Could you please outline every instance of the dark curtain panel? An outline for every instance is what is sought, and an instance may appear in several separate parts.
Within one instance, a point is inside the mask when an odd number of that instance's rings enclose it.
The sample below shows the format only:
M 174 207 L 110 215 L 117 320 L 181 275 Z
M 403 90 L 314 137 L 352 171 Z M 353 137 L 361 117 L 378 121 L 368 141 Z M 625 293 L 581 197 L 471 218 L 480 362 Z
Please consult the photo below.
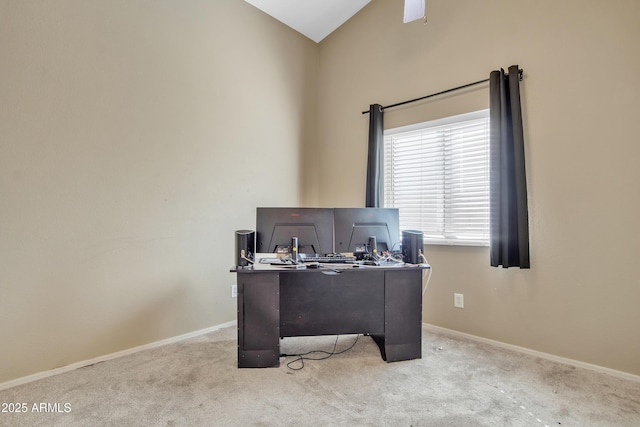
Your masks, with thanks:
M 503 70 L 490 72 L 490 221 L 491 233 L 490 240 L 491 266 L 530 268 L 527 198 L 522 118 L 520 102 L 519 81 L 519 70 L 517 64 L 508 68 L 508 76 Z
M 370 105 L 369 118 L 368 160 L 367 169 L 366 194 L 366 207 L 382 207 L 383 203 L 383 141 L 383 119 L 384 113 L 381 105 L 377 104 Z

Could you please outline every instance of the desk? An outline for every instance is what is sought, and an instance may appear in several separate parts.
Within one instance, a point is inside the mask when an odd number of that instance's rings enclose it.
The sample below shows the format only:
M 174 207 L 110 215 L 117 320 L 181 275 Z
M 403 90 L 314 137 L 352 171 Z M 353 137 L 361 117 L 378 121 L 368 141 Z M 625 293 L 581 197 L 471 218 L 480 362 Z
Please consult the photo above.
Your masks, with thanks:
M 331 265 L 331 268 L 340 268 L 339 274 L 323 269 L 293 269 L 258 264 L 252 269 L 233 269 L 237 274 L 238 367 L 278 367 L 280 357 L 280 338 L 298 336 L 356 334 L 366 334 L 372 337 L 380 349 L 382 358 L 388 362 L 421 358 L 422 292 L 422 271 L 429 266 L 370 266 L 356 267 Z

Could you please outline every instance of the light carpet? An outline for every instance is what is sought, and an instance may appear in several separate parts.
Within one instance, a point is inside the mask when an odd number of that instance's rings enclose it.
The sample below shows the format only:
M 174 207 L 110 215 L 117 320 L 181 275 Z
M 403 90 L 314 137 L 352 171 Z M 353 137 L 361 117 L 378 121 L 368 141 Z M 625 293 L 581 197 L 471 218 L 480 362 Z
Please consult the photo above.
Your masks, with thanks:
M 356 343 L 350 350 L 323 360 L 304 362 L 304 367 L 292 357 L 282 358 L 280 368 L 237 369 L 236 328 L 228 327 L 208 334 L 111 360 L 9 389 L 0 392 L 0 403 L 8 408 L 9 403 L 22 405 L 26 412 L 0 412 L 0 425 L 9 426 L 302 426 L 640 426 L 640 383 L 598 372 L 554 362 L 431 329 L 424 326 L 422 359 L 391 363 L 384 362 L 377 347 L 369 336 L 340 336 L 335 350 L 341 351 Z M 332 351 L 336 337 L 287 338 L 282 340 L 281 351 L 288 354 L 317 350 Z M 319 352 L 310 357 L 324 357 Z

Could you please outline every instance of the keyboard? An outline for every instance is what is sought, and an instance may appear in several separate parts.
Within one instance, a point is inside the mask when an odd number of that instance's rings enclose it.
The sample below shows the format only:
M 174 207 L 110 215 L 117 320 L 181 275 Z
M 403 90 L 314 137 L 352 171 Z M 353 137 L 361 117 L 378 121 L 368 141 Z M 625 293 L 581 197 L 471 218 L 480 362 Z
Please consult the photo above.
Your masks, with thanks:
M 341 256 L 312 256 L 310 257 L 301 257 L 301 261 L 305 263 L 310 263 L 314 262 L 321 263 L 353 263 L 357 260 L 355 257 Z

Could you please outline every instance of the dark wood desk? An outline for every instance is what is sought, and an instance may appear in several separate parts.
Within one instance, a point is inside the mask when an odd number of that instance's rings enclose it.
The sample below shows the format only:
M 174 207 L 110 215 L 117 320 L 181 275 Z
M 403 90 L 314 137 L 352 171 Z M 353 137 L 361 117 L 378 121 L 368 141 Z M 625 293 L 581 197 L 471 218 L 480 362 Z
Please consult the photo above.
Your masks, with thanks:
M 421 358 L 422 292 L 422 272 L 427 266 L 397 266 L 353 267 L 341 268 L 339 274 L 323 269 L 289 269 L 256 264 L 255 268 L 232 270 L 237 273 L 238 367 L 278 367 L 280 357 L 280 338 L 298 336 L 356 334 L 370 335 L 378 345 L 383 359 L 388 362 Z

